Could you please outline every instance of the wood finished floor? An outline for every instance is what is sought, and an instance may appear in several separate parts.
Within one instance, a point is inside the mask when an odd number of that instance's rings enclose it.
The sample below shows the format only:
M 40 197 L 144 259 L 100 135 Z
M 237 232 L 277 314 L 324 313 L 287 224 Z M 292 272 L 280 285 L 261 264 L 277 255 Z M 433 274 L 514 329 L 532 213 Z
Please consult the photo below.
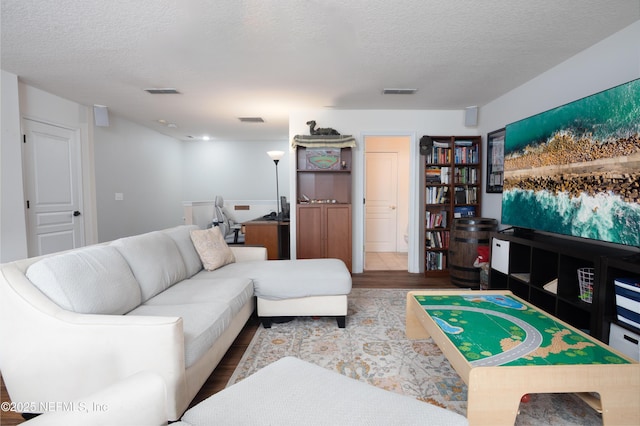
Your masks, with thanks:
M 250 319 L 216 368 L 207 380 L 192 402 L 192 406 L 225 388 L 226 385 L 252 339 L 259 325 L 258 318 L 254 315 Z M 367 271 L 361 274 L 353 274 L 352 280 L 354 288 L 400 288 L 405 289 L 453 288 L 448 276 L 425 278 L 423 274 L 413 274 L 403 271 Z M 0 425 L 7 426 L 18 425 L 24 421 L 20 414 L 10 412 L 0 411 Z M 0 377 L 0 392 L 1 402 L 10 402 L 4 383 Z

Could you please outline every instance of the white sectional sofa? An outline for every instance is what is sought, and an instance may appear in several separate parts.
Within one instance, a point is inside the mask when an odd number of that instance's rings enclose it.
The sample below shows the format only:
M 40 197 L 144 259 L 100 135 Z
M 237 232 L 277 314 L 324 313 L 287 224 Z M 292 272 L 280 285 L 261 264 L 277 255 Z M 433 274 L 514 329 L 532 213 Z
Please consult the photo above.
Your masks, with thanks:
M 12 262 L 0 266 L 0 369 L 12 401 L 27 408 L 25 412 L 42 412 L 49 402 L 63 403 L 100 390 L 138 372 L 148 370 L 158 373 L 166 383 L 168 420 L 178 419 L 236 338 L 255 309 L 254 284 L 261 283 L 263 288 L 278 290 L 282 265 L 301 261 L 266 261 L 266 249 L 260 247 L 230 246 L 236 261 L 213 271 L 205 270 L 189 235 L 197 226 L 181 226 L 60 253 Z M 343 284 L 340 296 L 346 298 L 351 285 L 349 272 L 347 286 Z M 323 265 L 308 264 L 305 273 L 296 276 L 313 275 L 313 269 Z M 260 296 L 271 298 L 267 291 Z

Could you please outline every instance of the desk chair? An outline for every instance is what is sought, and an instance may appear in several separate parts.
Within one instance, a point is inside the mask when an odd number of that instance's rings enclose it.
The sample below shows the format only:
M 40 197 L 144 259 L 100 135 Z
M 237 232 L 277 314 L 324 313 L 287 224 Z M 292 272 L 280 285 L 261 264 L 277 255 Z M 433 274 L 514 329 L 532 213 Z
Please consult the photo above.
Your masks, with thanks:
M 218 226 L 227 243 L 230 244 L 244 244 L 244 235 L 241 235 L 241 224 L 237 223 L 230 219 L 224 210 L 224 200 L 222 196 L 215 196 L 212 226 Z

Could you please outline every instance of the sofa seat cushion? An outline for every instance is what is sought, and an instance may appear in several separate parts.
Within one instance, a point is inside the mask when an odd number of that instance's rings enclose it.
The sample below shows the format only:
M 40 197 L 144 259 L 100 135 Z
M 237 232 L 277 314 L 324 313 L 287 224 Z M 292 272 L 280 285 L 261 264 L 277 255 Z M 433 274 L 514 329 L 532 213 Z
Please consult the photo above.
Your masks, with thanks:
M 198 279 L 244 277 L 250 278 L 253 282 L 255 295 L 261 298 L 272 300 L 276 300 L 317 296 L 323 296 L 346 295 L 350 293 L 352 283 L 350 274 L 344 263 L 337 259 L 301 259 L 296 260 L 281 260 L 241 262 L 228 265 L 215 271 L 202 271 L 191 278 Z
M 253 284 L 251 280 L 247 278 L 217 278 L 213 279 L 190 279 L 180 282 L 146 302 L 146 305 L 162 305 L 189 304 L 205 302 L 222 302 L 229 305 L 231 309 L 231 315 L 235 316 L 242 308 L 254 295 Z
M 155 231 L 149 233 L 120 239 L 109 244 L 118 249 L 129 265 L 141 288 L 143 303 L 158 294 L 177 282 L 187 278 L 187 270 L 177 245 L 171 237 L 160 231 Z
M 167 305 L 163 304 L 153 305 L 143 304 L 126 315 L 147 316 L 182 317 L 183 323 L 185 354 L 185 364 L 187 369 L 198 360 L 213 346 L 216 341 L 229 326 L 232 320 L 231 309 L 225 302 L 208 301 L 201 303 L 191 303 Z
M 115 248 L 108 246 L 91 246 L 56 255 L 50 256 L 36 262 L 27 269 L 26 276 L 34 285 L 61 308 L 78 313 L 91 314 L 123 314 L 133 309 L 141 303 L 141 289 L 124 257 Z

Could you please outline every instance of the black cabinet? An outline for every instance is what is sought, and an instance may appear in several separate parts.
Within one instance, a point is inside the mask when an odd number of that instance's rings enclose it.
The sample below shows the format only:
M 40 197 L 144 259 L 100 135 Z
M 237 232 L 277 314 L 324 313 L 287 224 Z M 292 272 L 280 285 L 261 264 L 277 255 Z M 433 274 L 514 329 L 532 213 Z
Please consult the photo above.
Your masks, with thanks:
M 613 282 L 616 277 L 636 276 L 640 277 L 640 266 L 624 259 L 631 255 L 630 251 L 581 240 L 579 241 L 535 233 L 520 235 L 509 233 L 492 233 L 492 260 L 489 288 L 494 289 L 506 289 L 566 322 L 586 332 L 604 342 L 608 342 L 609 324 L 615 320 L 615 291 Z M 592 282 L 592 294 L 589 302 L 581 289 L 578 271 L 583 268 L 590 268 L 585 270 Z

